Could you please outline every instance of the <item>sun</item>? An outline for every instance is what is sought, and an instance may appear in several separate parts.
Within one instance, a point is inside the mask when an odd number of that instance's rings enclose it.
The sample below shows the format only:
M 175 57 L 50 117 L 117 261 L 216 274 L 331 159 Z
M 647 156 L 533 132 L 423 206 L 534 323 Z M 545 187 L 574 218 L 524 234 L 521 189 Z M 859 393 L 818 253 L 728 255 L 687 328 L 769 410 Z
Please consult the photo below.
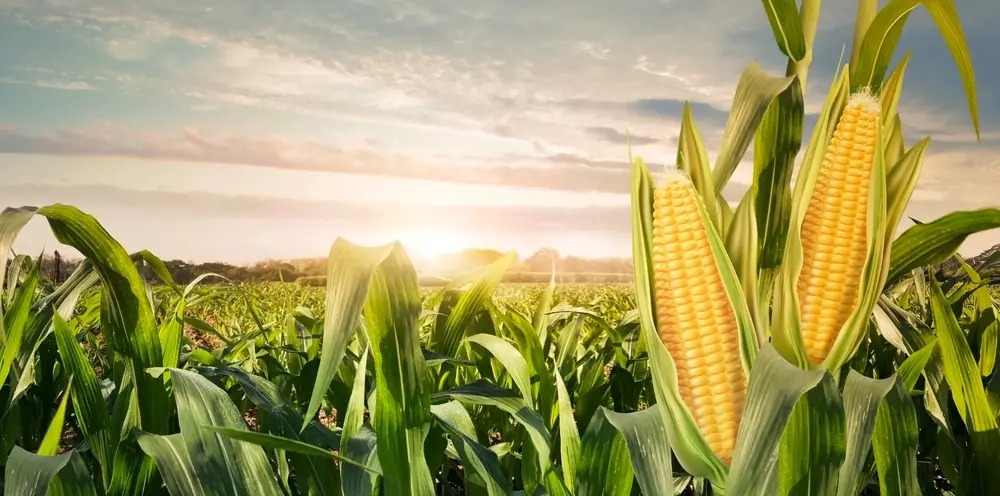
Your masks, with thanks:
M 464 247 L 464 239 L 453 230 L 442 228 L 422 228 L 408 231 L 400 237 L 400 241 L 407 252 L 423 258 L 432 259 L 447 253 L 459 251 Z

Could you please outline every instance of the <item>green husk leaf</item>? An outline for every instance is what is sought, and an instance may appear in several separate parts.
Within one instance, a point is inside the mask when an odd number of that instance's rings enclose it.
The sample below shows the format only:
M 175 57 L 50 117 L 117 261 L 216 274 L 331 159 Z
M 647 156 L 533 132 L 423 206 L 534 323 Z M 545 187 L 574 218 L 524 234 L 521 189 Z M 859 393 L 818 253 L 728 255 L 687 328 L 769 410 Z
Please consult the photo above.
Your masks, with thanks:
M 793 409 L 781 438 L 779 450 L 779 486 L 783 495 L 798 495 L 832 494 L 837 486 L 839 474 L 846 453 L 845 430 L 845 408 L 833 377 L 826 374 L 816 387 L 809 390 L 799 398 Z
M 663 416 L 659 410 L 661 405 L 655 405 L 633 413 L 619 413 L 602 408 L 606 420 L 617 429 L 625 443 L 636 479 L 644 494 L 673 494 L 675 488 L 672 472 L 663 468 L 672 466 L 672 460 L 666 428 L 663 424 Z
M 769 344 L 765 344 L 762 348 L 750 377 L 746 399 L 733 456 L 733 461 L 726 487 L 726 494 L 764 494 L 774 482 L 780 441 L 786 425 L 799 398 L 815 387 L 829 375 L 822 370 L 803 371 L 787 361 Z
M 716 201 L 716 190 L 710 164 L 705 146 L 695 123 L 690 102 L 685 102 L 683 113 L 676 161 L 677 167 L 689 177 L 695 189 L 703 199 L 711 223 L 715 225 L 717 229 L 722 229 L 722 222 L 721 213 Z
M 760 68 L 755 62 L 750 62 L 743 72 L 737 85 L 731 110 L 723 133 L 722 142 L 712 175 L 712 183 L 714 187 L 714 194 L 721 194 L 745 154 L 770 106 L 777 96 L 787 89 L 795 78 L 771 76 Z M 764 0 L 766 5 L 777 3 L 783 11 L 790 3 L 794 18 L 798 18 L 793 1 L 783 0 Z M 713 202 L 706 201 L 706 205 L 712 213 Z M 801 43 L 801 30 L 798 34 Z M 708 194 L 702 193 L 703 199 Z

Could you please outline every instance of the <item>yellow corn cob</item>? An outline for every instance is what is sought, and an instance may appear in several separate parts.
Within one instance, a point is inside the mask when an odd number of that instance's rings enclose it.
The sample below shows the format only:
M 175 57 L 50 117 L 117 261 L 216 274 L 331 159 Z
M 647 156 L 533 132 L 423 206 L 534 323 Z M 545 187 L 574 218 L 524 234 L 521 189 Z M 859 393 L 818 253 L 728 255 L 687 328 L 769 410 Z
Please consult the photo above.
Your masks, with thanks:
M 675 361 L 680 395 L 713 452 L 728 466 L 731 461 L 745 398 L 746 386 L 742 370 L 736 315 L 726 293 L 698 208 L 693 187 L 685 177 L 675 174 L 662 189 L 654 190 L 653 232 L 652 250 L 655 287 L 656 315 L 661 339 Z
M 801 316 L 801 331 L 806 351 L 812 364 L 817 365 L 826 358 L 846 320 L 850 317 L 859 297 L 862 270 L 866 259 L 869 193 L 880 109 L 877 98 L 866 90 L 852 96 L 842 114 L 823 158 L 801 231 L 803 263 L 797 285 Z

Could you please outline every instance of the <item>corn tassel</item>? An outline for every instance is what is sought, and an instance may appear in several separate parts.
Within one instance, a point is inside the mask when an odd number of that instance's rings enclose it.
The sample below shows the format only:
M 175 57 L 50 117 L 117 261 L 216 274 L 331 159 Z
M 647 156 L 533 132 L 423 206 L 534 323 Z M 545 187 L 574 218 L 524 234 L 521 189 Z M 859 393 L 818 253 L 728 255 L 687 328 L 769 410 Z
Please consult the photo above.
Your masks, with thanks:
M 740 419 L 745 399 L 746 387 L 741 361 L 737 319 L 724 286 L 707 234 L 705 222 L 700 213 L 692 184 L 680 174 L 675 174 L 663 189 L 657 188 L 654 192 L 652 253 L 657 322 L 660 338 L 675 361 L 680 395 L 709 446 L 726 465 L 731 463 Z
M 800 306 L 802 339 L 810 361 L 816 366 L 828 355 L 845 323 L 858 303 L 867 249 L 869 197 L 880 110 L 877 98 L 866 90 L 851 97 L 842 114 L 821 163 L 801 230 L 802 266 L 796 287 Z

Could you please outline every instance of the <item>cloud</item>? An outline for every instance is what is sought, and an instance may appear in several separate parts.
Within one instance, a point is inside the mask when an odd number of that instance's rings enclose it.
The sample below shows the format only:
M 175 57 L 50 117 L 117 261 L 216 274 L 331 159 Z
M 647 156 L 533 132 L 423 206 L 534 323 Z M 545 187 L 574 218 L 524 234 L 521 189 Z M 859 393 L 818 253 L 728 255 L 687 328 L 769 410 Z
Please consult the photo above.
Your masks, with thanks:
M 75 81 L 43 80 L 39 79 L 33 80 L 21 80 L 4 77 L 0 77 L 0 84 L 24 85 L 42 88 L 71 91 L 92 91 L 97 89 L 85 81 L 73 80 Z
M 660 139 L 632 134 L 627 134 L 613 128 L 607 127 L 591 127 L 586 130 L 594 136 L 606 142 L 616 144 L 625 144 L 630 143 L 638 145 L 657 143 L 661 141 Z
M 83 131 L 66 131 L 44 134 L 31 134 L 0 126 L 0 153 L 81 156 L 109 156 L 190 162 L 252 165 L 283 169 L 334 172 L 378 176 L 423 179 L 459 183 L 509 185 L 547 188 L 559 190 L 621 193 L 628 191 L 628 163 L 625 154 L 618 160 L 598 160 L 570 154 L 536 155 L 508 155 L 463 162 L 448 158 L 437 160 L 431 155 L 422 156 L 395 152 L 365 142 L 334 144 L 276 135 L 252 137 L 203 132 L 190 127 L 172 132 L 136 132 L 111 125 Z

